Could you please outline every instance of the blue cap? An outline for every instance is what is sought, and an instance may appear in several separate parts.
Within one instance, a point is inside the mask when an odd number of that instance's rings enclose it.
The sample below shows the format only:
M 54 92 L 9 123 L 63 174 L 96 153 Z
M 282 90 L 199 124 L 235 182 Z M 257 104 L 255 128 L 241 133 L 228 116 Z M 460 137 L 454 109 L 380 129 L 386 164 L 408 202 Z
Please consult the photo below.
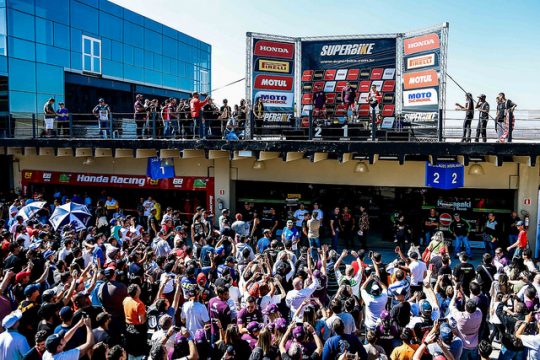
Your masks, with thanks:
M 72 317 L 73 315 L 73 311 L 70 306 L 65 306 L 61 308 L 59 312 L 59 315 L 61 319 L 68 319 Z
M 51 256 L 56 254 L 56 251 L 54 250 L 49 250 L 45 251 L 43 255 L 44 259 L 46 259 L 46 260 Z
M 29 284 L 31 285 L 27 285 L 24 290 L 24 295 L 27 297 L 31 296 L 35 291 L 39 291 L 40 287 L 38 284 Z
M 453 335 L 451 327 L 446 323 L 442 323 L 440 327 L 440 334 L 441 338 L 445 343 L 449 344 L 451 343 L 453 339 Z
M 225 248 L 222 246 L 218 247 L 216 250 L 216 254 L 219 255 L 223 255 L 225 251 Z
M 426 300 L 424 300 L 421 304 L 420 309 L 421 307 L 421 311 L 423 314 L 427 313 L 431 313 L 432 311 L 432 307 L 430 303 Z

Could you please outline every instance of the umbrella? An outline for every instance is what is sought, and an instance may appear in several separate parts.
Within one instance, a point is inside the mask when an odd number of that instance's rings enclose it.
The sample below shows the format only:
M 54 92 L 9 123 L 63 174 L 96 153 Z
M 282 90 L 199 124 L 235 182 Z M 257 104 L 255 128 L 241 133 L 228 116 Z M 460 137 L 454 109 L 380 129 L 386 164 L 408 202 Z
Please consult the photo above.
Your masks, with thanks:
M 49 220 L 55 230 L 66 225 L 71 224 L 77 231 L 86 228 L 87 225 L 91 217 L 90 213 L 85 205 L 70 202 L 63 205 L 56 207 L 54 211 Z
M 31 218 L 38 212 L 45 207 L 46 203 L 45 201 L 36 201 L 24 206 L 18 211 L 17 216 L 22 216 L 24 221 L 25 221 Z

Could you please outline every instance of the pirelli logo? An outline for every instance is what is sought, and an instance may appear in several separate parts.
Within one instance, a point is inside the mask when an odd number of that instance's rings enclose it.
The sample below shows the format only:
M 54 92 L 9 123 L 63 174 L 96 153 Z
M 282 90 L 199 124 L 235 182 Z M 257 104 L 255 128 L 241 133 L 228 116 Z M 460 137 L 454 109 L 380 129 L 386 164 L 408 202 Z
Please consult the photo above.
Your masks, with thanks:
M 279 61 L 271 60 L 259 59 L 259 64 L 258 62 L 259 67 L 259 71 L 269 72 L 280 73 L 286 73 L 286 74 L 290 73 L 290 63 L 285 61 Z

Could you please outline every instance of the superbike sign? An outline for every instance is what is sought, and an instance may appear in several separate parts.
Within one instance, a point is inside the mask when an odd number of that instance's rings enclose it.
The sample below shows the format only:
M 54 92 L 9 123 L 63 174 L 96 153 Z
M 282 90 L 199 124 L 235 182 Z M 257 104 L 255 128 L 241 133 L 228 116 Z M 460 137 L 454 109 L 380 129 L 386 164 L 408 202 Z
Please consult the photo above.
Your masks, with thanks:
M 279 42 L 264 40 L 259 40 L 255 42 L 254 49 L 254 55 L 264 57 L 270 57 L 284 59 L 293 59 L 294 55 L 294 43 L 289 43 Z

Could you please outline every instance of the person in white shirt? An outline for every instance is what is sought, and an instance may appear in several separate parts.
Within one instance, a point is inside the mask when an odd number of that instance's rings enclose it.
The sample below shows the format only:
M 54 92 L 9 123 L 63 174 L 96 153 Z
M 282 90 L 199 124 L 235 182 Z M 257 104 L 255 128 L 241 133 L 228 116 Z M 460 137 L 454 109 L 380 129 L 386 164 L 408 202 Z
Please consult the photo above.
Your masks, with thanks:
M 147 200 L 143 202 L 144 212 L 144 216 L 147 217 L 151 216 L 151 211 L 154 206 L 154 200 L 149 196 Z
M 287 293 L 285 301 L 291 312 L 293 315 L 301 305 L 303 301 L 309 298 L 317 289 L 319 285 L 319 280 L 311 273 L 312 283 L 304 289 L 303 285 L 303 281 L 301 277 L 296 277 L 293 281 L 293 289 Z M 303 315 L 303 311 L 300 311 L 298 314 L 297 320 L 301 320 Z
M 352 295 L 359 296 L 360 284 L 361 284 L 363 267 L 361 261 L 358 254 L 354 251 L 351 252 L 351 254 L 356 260 L 358 262 L 359 270 L 355 275 L 354 272 L 354 268 L 350 265 L 346 265 L 345 274 L 344 276 L 339 269 L 339 267 L 344 258 L 348 255 L 348 250 L 344 249 L 341 255 L 336 262 L 334 266 L 334 269 L 338 285 L 342 285 L 341 284 L 343 280 L 348 280 L 352 289 Z
M 524 347 L 528 348 L 528 355 L 527 359 L 531 360 L 536 359 L 540 359 L 540 314 L 534 312 L 530 312 L 525 318 L 525 320 L 520 326 L 516 332 L 516 337 L 520 339 Z M 524 332 L 528 325 L 532 325 L 536 323 L 537 330 L 536 331 L 536 335 L 525 335 Z
M 313 202 L 313 207 L 312 214 L 315 213 L 319 214 L 317 216 L 317 217 L 319 221 L 323 222 L 324 216 L 323 212 L 319 207 L 319 205 L 316 201 L 314 204 Z
M 191 336 L 194 336 L 197 330 L 205 328 L 205 326 L 209 324 L 210 320 L 208 309 L 203 304 L 198 301 L 198 296 L 197 291 L 193 289 L 188 291 L 189 300 L 182 305 L 181 316 L 182 321 L 190 332 Z
M 301 207 L 294 212 L 293 216 L 295 220 L 295 225 L 298 229 L 301 233 L 302 231 L 302 222 L 304 219 L 304 214 L 309 212 L 305 209 L 303 202 L 298 205 Z
M 59 250 L 58 255 L 58 260 L 60 260 L 65 261 L 66 257 L 71 254 L 72 250 L 71 251 L 72 245 L 72 239 L 68 239 L 70 238 L 64 240 L 64 246 Z
M 249 223 L 242 220 L 243 218 L 242 214 L 238 213 L 237 213 L 235 217 L 236 221 L 231 225 L 231 229 L 241 236 L 249 236 L 250 230 L 250 228 Z
M 365 325 L 368 330 L 375 330 L 381 313 L 385 308 L 388 299 L 387 288 L 385 284 L 381 282 L 379 278 L 372 273 L 365 281 L 361 288 L 360 293 L 365 305 Z M 371 285 L 371 291 L 369 292 L 366 290 L 368 285 Z
M 423 282 L 427 274 L 427 269 L 426 265 L 423 261 L 419 260 L 418 261 L 419 255 L 417 252 L 411 252 L 408 259 L 403 254 L 399 246 L 396 247 L 396 251 L 405 262 L 408 263 L 408 266 L 399 266 L 397 267 L 411 274 L 411 293 L 414 293 L 416 291 L 422 291 Z
M 343 305 L 342 301 L 338 298 L 334 298 L 330 303 L 330 309 L 333 314 L 325 320 L 327 326 L 330 331 L 330 337 L 336 335 L 333 329 L 333 325 L 335 320 L 339 318 L 343 321 L 345 334 L 354 334 L 357 329 L 355 323 L 354 317 L 349 313 L 343 311 Z

